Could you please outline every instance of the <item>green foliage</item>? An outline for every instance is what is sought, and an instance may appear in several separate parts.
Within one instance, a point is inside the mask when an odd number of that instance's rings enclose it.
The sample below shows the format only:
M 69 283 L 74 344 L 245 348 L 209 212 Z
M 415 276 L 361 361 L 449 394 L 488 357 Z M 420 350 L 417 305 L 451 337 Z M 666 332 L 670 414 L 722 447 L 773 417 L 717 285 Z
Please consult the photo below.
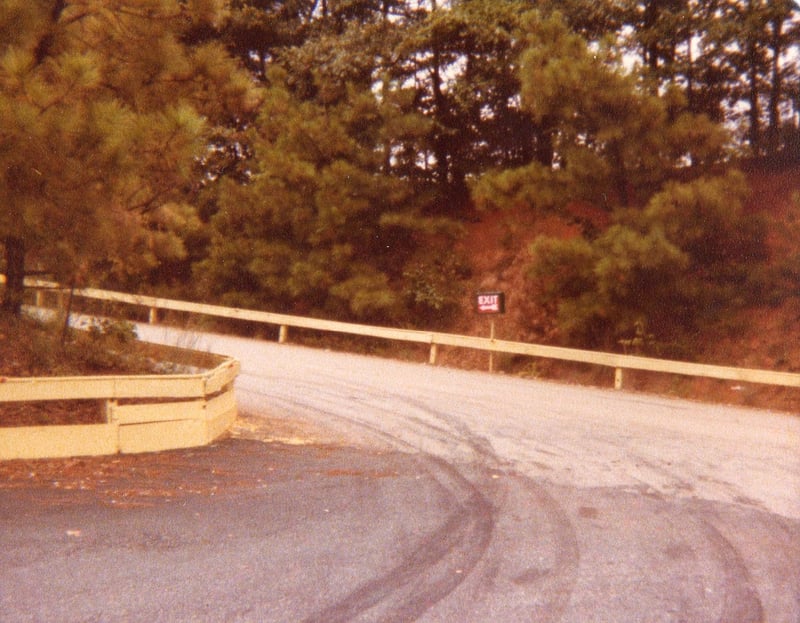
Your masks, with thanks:
M 679 84 L 692 112 L 704 114 L 716 122 L 731 121 L 739 134 L 739 146 L 753 157 L 773 157 L 782 150 L 797 153 L 793 140 L 781 130 L 786 126 L 792 127 L 796 135 L 797 121 L 790 118 L 795 107 L 789 104 L 797 77 L 797 67 L 791 60 L 800 40 L 800 32 L 797 28 L 798 4 L 790 0 L 750 1 L 722 0 L 718 2 L 650 2 L 644 11 L 634 2 L 623 11 L 623 18 L 629 25 L 629 47 L 641 57 L 643 69 L 658 88 Z
M 104 318 L 92 318 L 84 329 L 92 341 L 110 347 L 118 347 L 127 345 L 139 338 L 138 337 L 136 328 L 133 323 L 126 321 L 122 321 Z
M 131 322 L 92 317 L 82 328 L 70 331 L 68 340 L 59 350 L 61 356 L 87 370 L 100 372 L 123 369 L 148 371 L 149 365 L 133 354 L 133 344 L 138 338 L 135 326 Z
M 404 272 L 404 298 L 417 326 L 444 326 L 462 306 L 465 299 L 465 281 L 470 275 L 470 270 L 467 262 L 456 255 L 439 256 L 428 253 L 410 263 Z
M 212 233 L 208 258 L 194 267 L 206 293 L 226 303 L 382 322 L 398 315 L 402 303 L 391 283 L 401 275 L 403 264 L 424 236 L 443 230 L 448 222 L 423 216 L 414 204 L 411 184 L 386 173 L 379 143 L 383 129 L 382 102 L 350 85 L 348 101 L 333 105 L 299 100 L 283 82 L 285 73 L 271 72 L 272 86 L 267 90 L 262 111 L 249 137 L 259 164 L 246 185 L 223 179 L 217 198 L 218 211 L 211 221 Z
M 614 224 L 592 241 L 579 237 L 568 240 L 540 238 L 531 248 L 534 260 L 529 275 L 542 304 L 556 312 L 560 330 L 567 341 L 612 349 L 620 339 L 630 339 L 642 333 L 644 327 L 660 342 L 680 341 L 709 322 L 754 300 L 761 290 L 759 266 L 766 260 L 763 225 L 758 218 L 745 213 L 741 207 L 746 191 L 742 176 L 734 172 L 724 177 L 702 178 L 686 184 L 671 183 L 654 196 L 643 211 L 618 211 Z
M 124 371 L 130 373 L 152 372 L 151 363 L 137 351 L 137 335 L 134 325 L 128 322 L 96 318 L 89 320 L 83 328 L 69 330 L 67 342 L 62 340 L 63 320 L 43 323 L 24 316 L 13 318 L 4 315 L 0 318 L 3 328 L 12 330 L 11 336 L 0 335 L 2 339 L 19 340 L 14 365 L 19 367 L 18 376 L 66 375 L 80 373 L 104 373 L 110 371 Z
M 569 241 L 536 243 L 543 296 L 562 309 L 560 323 L 570 335 L 612 340 L 646 316 L 648 332 L 672 333 L 763 287 L 763 279 L 792 279 L 791 264 L 774 276 L 760 274 L 762 226 L 737 212 L 742 181 L 729 179 L 731 201 L 716 201 L 721 191 L 709 175 L 727 166 L 736 141 L 758 153 L 780 148 L 779 139 L 798 135 L 791 98 L 798 80 L 796 65 L 772 63 L 798 44 L 797 7 L 791 2 L 664 3 L 495 0 L 440 2 L 381 1 L 167 0 L 92 2 L 30 2 L 6 0 L 0 16 L 0 239 L 7 249 L 18 242 L 27 252 L 27 263 L 68 282 L 100 281 L 129 288 L 190 288 L 193 274 L 200 286 L 192 293 L 233 304 L 381 321 L 410 315 L 444 319 L 455 307 L 457 279 L 435 256 L 447 257 L 459 218 L 476 206 L 560 211 L 576 200 L 616 214 L 612 228 Z M 731 137 L 719 123 L 730 118 L 748 133 Z
M 415 80 L 419 112 L 434 122 L 420 147 L 430 165 L 429 179 L 450 198 L 442 205 L 447 214 L 462 209 L 467 179 L 491 166 L 502 166 L 531 160 L 535 129 L 516 103 L 520 89 L 520 78 L 517 69 L 519 56 L 527 42 L 524 35 L 524 21 L 531 4 L 516 0 L 471 0 L 429 10 L 421 19 L 411 21 L 396 49 L 401 62 L 387 69 L 390 75 Z
M 4 130 L 0 148 L 0 239 L 12 238 L 24 246 L 28 262 L 66 282 L 115 276 L 120 279 L 149 270 L 161 261 L 171 261 L 182 253 L 182 228 L 166 224 L 162 214 L 181 204 L 184 214 L 190 205 L 190 185 L 212 127 L 235 114 L 242 118 L 258 101 L 252 85 L 219 44 L 188 40 L 187 32 L 202 23 L 211 28 L 220 15 L 215 2 L 192 2 L 182 8 L 195 11 L 192 20 L 184 20 L 178 3 L 168 0 L 153 0 L 145 5 L 121 0 L 111 3 L 14 3 L 0 18 L 0 31 L 18 29 L 14 36 L 0 40 L 0 125 Z
M 351 315 L 358 318 L 389 321 L 398 301 L 395 293 L 389 286 L 386 275 L 375 271 L 369 271 L 369 267 L 365 266 L 360 274 L 332 286 L 329 290 L 331 297 L 339 301 L 336 307 L 346 309 L 346 314 L 337 313 L 339 309 L 330 310 L 336 315 Z
M 521 59 L 521 90 L 522 106 L 538 129 L 537 159 L 518 168 L 490 171 L 473 183 L 473 199 L 482 207 L 528 206 L 536 210 L 558 209 L 575 200 L 582 200 L 609 209 L 643 204 L 667 181 L 678 174 L 699 176 L 723 158 L 728 137 L 722 128 L 687 110 L 686 101 L 677 89 L 669 88 L 657 95 L 624 68 L 618 50 L 607 40 L 591 45 L 579 35 L 571 31 L 558 13 L 545 16 L 533 11 L 526 18 L 528 47 Z
M 633 217 L 633 221 L 641 220 L 638 227 L 643 228 L 649 223 L 659 223 L 664 229 L 665 236 L 686 252 L 691 259 L 691 270 L 706 281 L 719 282 L 741 281 L 747 276 L 742 274 L 744 267 L 753 266 L 767 259 L 764 244 L 765 229 L 763 220 L 757 216 L 744 214 L 743 201 L 749 191 L 744 176 L 736 171 L 730 171 L 725 177 L 701 178 L 689 184 L 671 182 L 665 185 L 664 190 L 654 196 L 640 218 Z

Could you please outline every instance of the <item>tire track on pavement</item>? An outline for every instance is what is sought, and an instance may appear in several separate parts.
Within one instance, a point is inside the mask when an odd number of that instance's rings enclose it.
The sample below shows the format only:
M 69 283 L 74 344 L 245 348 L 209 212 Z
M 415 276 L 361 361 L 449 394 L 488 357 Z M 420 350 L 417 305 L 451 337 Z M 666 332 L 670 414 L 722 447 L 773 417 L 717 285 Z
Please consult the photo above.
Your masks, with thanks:
M 237 387 L 264 397 L 262 404 L 278 418 L 312 421 L 351 443 L 394 449 L 419 457 L 420 469 L 430 474 L 453 509 L 440 515 L 400 551 L 390 570 L 348 589 L 311 615 L 306 621 L 505 621 L 534 620 L 574 622 L 627 620 L 758 621 L 797 623 L 800 607 L 797 506 L 798 463 L 788 443 L 796 438 L 796 426 L 765 414 L 658 399 L 539 384 L 329 353 L 304 352 L 284 346 L 259 352 Z M 768 551 L 784 542 L 789 555 L 771 560 Z M 787 529 L 773 537 L 783 518 Z
M 478 489 L 446 463 L 429 456 L 421 457 L 423 468 L 435 477 L 445 491 L 453 510 L 442 525 L 419 540 L 411 550 L 403 554 L 399 563 L 387 572 L 364 584 L 326 608 L 304 619 L 304 623 L 342 623 L 352 621 L 413 621 L 457 588 L 470 573 L 482 558 L 493 533 L 495 519 L 493 506 Z
M 718 520 L 714 512 L 695 515 L 695 520 L 701 528 L 718 561 L 717 567 L 721 570 L 724 595 L 722 599 L 722 611 L 719 618 L 720 623 L 734 621 L 740 623 L 759 623 L 764 621 L 764 609 L 758 592 L 755 588 L 750 572 L 741 554 L 737 548 L 717 527 L 708 517 Z
M 516 472 L 506 471 L 507 465 L 494 451 L 489 440 L 472 432 L 457 416 L 434 409 L 422 400 L 379 392 L 372 393 L 355 384 L 338 385 L 334 392 L 314 385 L 314 401 L 291 401 L 291 408 L 312 409 L 319 414 L 357 428 L 399 450 L 416 453 L 440 482 L 445 478 L 449 494 L 472 492 L 472 520 L 481 523 L 480 539 L 475 539 L 467 517 L 458 519 L 466 541 L 480 545 L 466 555 L 449 533 L 455 529 L 450 523 L 422 543 L 423 550 L 435 552 L 440 559 L 430 560 L 414 552 L 396 569 L 355 591 L 329 608 L 308 618 L 307 623 L 354 620 L 407 621 L 419 618 L 438 620 L 436 604 L 458 589 L 449 601 L 481 607 L 477 595 L 487 596 L 499 582 L 511 587 L 515 594 L 514 606 L 526 617 L 532 612 L 537 612 L 536 620 L 555 623 L 566 608 L 576 581 L 579 559 L 578 542 L 574 526 L 556 500 L 540 485 Z M 402 434 L 390 434 L 386 429 L 338 411 L 342 395 L 357 401 L 359 410 L 370 411 L 370 421 L 391 417 Z M 505 534 L 497 535 L 496 522 L 513 527 L 520 560 L 510 562 Z M 421 446 L 429 446 L 432 438 L 448 457 L 455 453 L 460 457 L 458 464 L 421 450 Z M 460 561 L 453 576 L 453 564 L 442 574 L 435 568 L 445 556 Z M 421 584 L 427 589 L 404 597 L 407 586 Z M 526 561 L 535 554 L 547 562 L 543 567 Z M 484 518 L 489 511 L 492 515 L 491 525 Z M 406 425 L 397 426 L 398 418 Z
M 413 621 L 453 591 L 471 572 L 482 558 L 493 534 L 495 518 L 494 506 L 473 483 L 457 469 L 437 456 L 422 452 L 405 440 L 342 412 L 341 386 L 333 393 L 314 383 L 307 383 L 305 396 L 313 395 L 315 399 L 293 400 L 281 399 L 280 403 L 293 409 L 312 409 L 314 413 L 336 423 L 345 423 L 348 429 L 357 428 L 366 432 L 368 436 L 406 452 L 412 451 L 419 461 L 420 467 L 439 483 L 450 510 L 441 525 L 430 532 L 401 554 L 400 561 L 388 571 L 339 598 L 331 605 L 303 619 L 304 623 L 336 623 L 348 621 Z M 362 399 L 359 408 L 370 408 Z

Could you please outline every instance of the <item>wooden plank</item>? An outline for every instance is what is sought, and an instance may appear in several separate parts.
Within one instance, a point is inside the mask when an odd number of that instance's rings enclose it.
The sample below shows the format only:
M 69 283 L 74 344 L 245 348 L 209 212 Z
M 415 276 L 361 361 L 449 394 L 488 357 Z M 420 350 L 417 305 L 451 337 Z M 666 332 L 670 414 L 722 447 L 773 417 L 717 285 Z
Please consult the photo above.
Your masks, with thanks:
M 204 419 L 211 420 L 222 414 L 236 408 L 235 392 L 231 390 L 208 400 L 205 404 Z
M 536 345 L 498 340 L 493 344 L 485 338 L 470 338 L 483 340 L 483 349 L 495 351 L 593 364 L 616 368 L 641 370 L 691 376 L 697 376 L 728 380 L 794 387 L 800 387 L 800 374 L 776 371 L 722 366 L 673 360 L 654 359 L 637 356 L 603 352 L 587 351 L 540 345 Z M 455 344 L 459 340 L 448 340 L 448 343 Z
M 214 394 L 220 391 L 228 385 L 233 383 L 240 371 L 240 363 L 232 359 L 216 367 L 216 368 L 209 373 L 208 372 L 205 378 L 204 395 Z
M 8 378 L 0 378 L 0 402 L 13 401 L 24 401 L 72 399 L 109 399 L 114 397 L 114 377 L 103 378 L 91 377 L 60 377 Z
M 301 317 L 262 311 L 226 307 L 202 303 L 198 303 L 116 292 L 92 288 L 77 289 L 73 294 L 86 298 L 122 303 L 146 307 L 262 323 L 344 333 L 395 340 L 430 343 L 433 335 L 431 332 L 365 325 L 320 319 Z M 57 287 L 57 284 L 35 280 L 29 280 L 31 286 L 46 286 Z
M 193 375 L 102 377 L 64 377 L 0 378 L 0 402 L 64 400 L 147 398 L 198 398 L 204 395 L 204 377 L 199 375 Z
M 94 424 L 88 425 L 14 427 L 0 428 L 0 460 L 58 458 L 77 456 L 98 456 L 118 453 L 118 441 L 117 426 L 112 424 Z
M 213 404 L 210 403 L 207 410 L 207 440 L 210 442 L 226 433 L 233 424 L 237 416 L 237 408 L 234 394 L 232 391 L 214 399 Z
M 119 447 L 121 453 L 135 453 L 159 451 L 200 446 L 208 443 L 206 423 L 202 420 L 197 419 L 126 425 L 119 427 Z
M 112 405 L 111 410 L 111 421 L 123 425 L 165 421 L 172 421 L 186 419 L 203 419 L 205 415 L 205 400 L 200 400 L 128 405 Z
M 189 375 L 134 376 L 115 377 L 114 397 L 119 399 L 130 398 L 201 398 L 204 394 L 204 379 L 202 374 Z

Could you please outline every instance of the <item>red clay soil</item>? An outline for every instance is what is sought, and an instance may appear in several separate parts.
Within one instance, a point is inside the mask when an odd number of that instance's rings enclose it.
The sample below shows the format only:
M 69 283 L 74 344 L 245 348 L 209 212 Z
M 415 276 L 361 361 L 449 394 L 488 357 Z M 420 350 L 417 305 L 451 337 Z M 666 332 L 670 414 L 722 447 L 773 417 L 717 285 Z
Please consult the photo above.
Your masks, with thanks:
M 549 215 L 539 219 L 525 209 L 481 214 L 477 222 L 469 225 L 467 234 L 459 245 L 459 251 L 473 262 L 474 276 L 469 288 L 505 291 L 507 314 L 494 317 L 496 337 L 536 343 L 558 343 L 552 322 L 536 304 L 524 275 L 530 262 L 529 246 L 540 235 L 567 237 L 578 235 L 577 220 L 590 222 L 601 230 L 606 224 L 604 214 L 588 205 L 571 205 L 566 216 Z M 712 335 L 702 336 L 694 346 L 694 360 L 706 363 L 796 372 L 800 371 L 800 284 L 786 281 L 786 290 L 778 300 L 766 301 L 760 306 L 742 311 Z M 746 208 L 769 217 L 768 242 L 773 266 L 792 266 L 800 274 L 800 166 L 777 172 L 749 172 L 752 194 Z M 753 406 L 800 413 L 800 390 L 640 372 L 626 372 L 625 388 L 721 403 Z M 500 355 L 494 358 L 495 368 L 507 373 L 609 387 L 613 385 L 613 371 L 602 368 Z M 442 349 L 439 360 L 445 364 L 486 369 L 489 360 L 486 353 Z M 465 305 L 455 332 L 488 336 L 490 318 L 476 315 L 469 305 Z

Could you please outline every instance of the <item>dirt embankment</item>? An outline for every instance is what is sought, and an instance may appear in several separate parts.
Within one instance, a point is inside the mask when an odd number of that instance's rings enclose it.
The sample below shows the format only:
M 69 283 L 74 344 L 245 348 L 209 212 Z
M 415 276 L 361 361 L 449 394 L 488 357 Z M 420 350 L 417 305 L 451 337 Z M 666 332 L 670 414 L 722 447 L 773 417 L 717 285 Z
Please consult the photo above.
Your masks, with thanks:
M 800 275 L 800 168 L 775 172 L 749 174 L 753 192 L 747 209 L 764 213 L 770 220 L 768 240 L 773 270 L 789 267 L 785 293 L 760 305 L 742 311 L 709 334 L 699 336 L 694 348 L 696 362 L 800 372 L 800 282 L 793 284 L 791 274 Z M 529 211 L 484 213 L 470 225 L 457 251 L 470 260 L 474 272 L 468 289 L 505 291 L 507 314 L 491 317 L 476 315 L 472 307 L 472 292 L 465 292 L 463 308 L 448 332 L 488 336 L 492 320 L 497 338 L 539 343 L 552 342 L 552 322 L 535 303 L 526 278 L 530 244 L 540 235 L 571 237 L 578 234 L 577 220 L 590 221 L 600 229 L 607 224 L 608 214 L 587 205 L 571 205 L 566 216 L 537 217 Z M 130 373 L 150 372 L 154 354 L 145 352 L 141 357 L 105 356 L 104 345 L 78 340 L 65 347 L 60 344 L 58 329 L 0 315 L 0 376 Z M 718 402 L 800 412 L 800 390 L 630 371 L 626 375 L 625 388 Z M 549 378 L 608 387 L 613 383 L 613 370 L 529 358 L 495 355 L 492 363 L 500 373 Z M 103 414 L 95 402 L 46 403 L 19 405 L 0 405 L 0 425 L 59 423 L 85 423 L 99 421 Z M 438 359 L 441 364 L 474 369 L 487 369 L 488 353 L 442 348 Z M 128 343 L 118 352 L 129 353 L 135 349 Z M 136 349 L 148 348 L 138 343 Z
M 525 274 L 530 261 L 529 248 L 538 235 L 567 237 L 577 235 L 576 220 L 589 221 L 601 229 L 606 223 L 607 215 L 588 205 L 571 205 L 565 218 L 553 215 L 540 218 L 524 210 L 483 214 L 477 222 L 470 224 L 458 250 L 473 262 L 474 276 L 469 287 L 475 290 L 497 290 L 506 292 L 507 313 L 493 318 L 497 338 L 544 343 L 552 342 L 551 321 L 533 301 Z M 700 335 L 693 348 L 696 361 L 714 364 L 800 372 L 800 282 L 793 284 L 790 275 L 784 279 L 784 291 L 757 306 L 743 310 L 705 335 Z M 768 240 L 771 270 L 786 273 L 784 266 L 800 274 L 800 166 L 776 172 L 751 171 L 749 177 L 753 191 L 746 209 L 764 214 L 768 221 Z M 640 372 L 627 372 L 625 388 L 710 401 L 800 412 L 800 389 L 783 388 Z M 505 373 L 558 379 L 607 387 L 613 384 L 613 370 L 517 357 L 495 356 L 494 367 Z M 489 336 L 490 317 L 476 315 L 466 303 L 455 326 L 455 332 Z M 440 357 L 442 363 L 486 370 L 489 358 L 485 353 L 443 350 Z

